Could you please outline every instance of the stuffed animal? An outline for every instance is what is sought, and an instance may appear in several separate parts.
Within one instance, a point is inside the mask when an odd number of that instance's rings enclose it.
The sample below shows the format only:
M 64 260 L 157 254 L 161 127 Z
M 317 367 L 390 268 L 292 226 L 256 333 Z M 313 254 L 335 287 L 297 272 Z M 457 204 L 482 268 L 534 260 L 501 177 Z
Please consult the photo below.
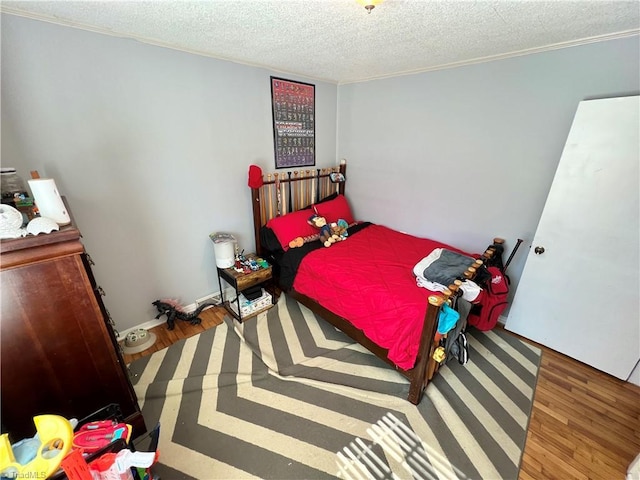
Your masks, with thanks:
M 323 228 L 326 224 L 326 220 L 320 216 L 316 213 L 308 219 L 308 223 L 313 226 L 320 230 L 320 232 L 315 234 L 303 237 L 301 236 L 295 238 L 289 242 L 289 248 L 295 248 L 300 247 L 306 243 L 319 239 Z
M 348 236 L 348 225 L 347 221 L 343 219 L 338 219 L 337 224 L 339 228 L 339 234 L 342 240 L 345 240 Z
M 340 226 L 339 226 L 337 222 L 334 222 L 330 224 L 330 226 L 331 240 L 330 238 L 331 243 L 342 241 L 343 239 L 342 234 L 341 236 L 342 230 Z
M 290 241 L 288 245 L 290 249 L 291 248 L 295 248 L 300 247 L 305 243 L 303 237 L 296 237 L 296 238 Z
M 321 230 L 319 236 L 320 240 L 325 247 L 329 247 L 335 242 L 340 240 L 340 236 L 339 233 L 334 232 L 334 225 L 337 229 L 337 224 L 333 224 L 331 225 L 327 224 L 326 219 L 316 213 L 309 218 L 308 222 L 313 226 Z
M 305 237 L 298 237 L 289 242 L 289 248 L 293 248 L 300 247 L 309 241 L 313 241 L 319 239 L 325 247 L 329 247 L 334 243 L 341 241 L 347 238 L 348 234 L 347 230 L 348 224 L 345 220 L 341 219 L 329 225 L 327 223 L 325 218 L 315 213 L 308 219 L 308 223 L 318 229 L 319 229 L 319 233 Z
M 326 218 L 321 216 L 317 213 L 315 213 L 308 219 L 308 223 L 314 227 L 320 230 L 325 226 L 327 225 Z
M 339 219 L 337 222 L 331 223 L 330 227 L 331 229 L 331 233 L 333 241 L 331 242 L 333 243 L 345 240 L 348 236 L 348 224 L 344 219 Z
M 288 243 L 289 247 L 290 248 L 294 248 L 303 246 L 306 243 L 313 241 L 318 240 L 320 236 L 319 233 L 303 237 L 297 237 Z

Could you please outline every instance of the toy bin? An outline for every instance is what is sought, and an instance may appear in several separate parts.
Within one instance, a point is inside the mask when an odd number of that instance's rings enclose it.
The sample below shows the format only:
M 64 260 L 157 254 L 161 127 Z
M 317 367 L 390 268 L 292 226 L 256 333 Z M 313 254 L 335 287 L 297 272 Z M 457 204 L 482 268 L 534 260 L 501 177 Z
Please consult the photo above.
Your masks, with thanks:
M 229 303 L 230 308 L 238 315 L 244 318 L 269 306 L 272 305 L 272 295 L 263 288 L 261 296 L 254 300 L 248 300 L 241 292 L 238 298 L 239 300 L 241 313 L 238 313 L 238 302 L 234 301 Z

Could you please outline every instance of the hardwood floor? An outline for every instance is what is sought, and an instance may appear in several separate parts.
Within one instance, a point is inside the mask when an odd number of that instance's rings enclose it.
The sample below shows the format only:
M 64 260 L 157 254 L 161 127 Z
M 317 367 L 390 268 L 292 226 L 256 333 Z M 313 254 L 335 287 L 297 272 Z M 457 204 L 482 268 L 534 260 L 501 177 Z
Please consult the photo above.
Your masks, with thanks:
M 542 346 L 543 352 L 534 402 L 519 479 L 624 479 L 629 465 L 640 452 L 640 387 L 625 382 Z
M 168 330 L 165 323 L 149 330 L 156 335 L 156 341 L 152 347 L 139 353 L 133 354 L 124 354 L 124 361 L 127 364 L 137 359 L 163 349 L 169 346 L 173 343 L 181 339 L 190 337 L 222 323 L 225 315 L 227 313 L 225 309 L 221 307 L 212 307 L 204 310 L 199 316 L 201 320 L 201 324 L 197 325 L 191 325 L 190 323 L 182 321 L 176 321 L 174 330 Z
M 624 382 L 540 345 L 530 342 L 543 350 L 538 380 L 519 480 L 542 479 L 600 479 L 605 480 L 624 479 L 628 466 L 640 452 L 640 387 Z M 134 355 L 125 355 L 126 362 L 145 356 L 168 346 L 179 339 L 189 337 L 221 323 L 226 312 L 222 307 L 207 309 L 201 314 L 202 324 L 193 326 L 185 322 L 178 322 L 174 331 L 167 330 L 165 324 L 151 329 L 157 336 L 157 341 L 152 348 Z

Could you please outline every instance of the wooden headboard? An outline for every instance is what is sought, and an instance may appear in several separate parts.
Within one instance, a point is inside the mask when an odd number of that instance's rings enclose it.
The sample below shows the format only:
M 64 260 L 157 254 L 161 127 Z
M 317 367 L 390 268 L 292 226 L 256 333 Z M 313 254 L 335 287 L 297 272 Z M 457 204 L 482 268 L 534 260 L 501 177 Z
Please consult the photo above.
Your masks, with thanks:
M 344 194 L 346 182 L 346 163 L 342 163 L 335 167 L 311 170 L 297 170 L 263 175 L 263 185 L 252 189 L 252 205 L 256 251 L 259 256 L 263 254 L 260 242 L 260 228 L 266 224 L 272 218 L 302 209 L 334 193 Z M 335 173 L 341 173 L 345 180 L 338 183 L 332 182 L 330 176 Z

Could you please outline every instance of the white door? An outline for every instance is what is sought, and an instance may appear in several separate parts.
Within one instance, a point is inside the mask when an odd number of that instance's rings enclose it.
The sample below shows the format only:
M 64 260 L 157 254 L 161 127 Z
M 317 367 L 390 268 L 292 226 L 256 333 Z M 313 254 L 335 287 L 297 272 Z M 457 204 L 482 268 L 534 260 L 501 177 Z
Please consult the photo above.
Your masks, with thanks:
M 579 105 L 546 202 L 506 324 L 507 329 L 624 380 L 628 380 L 640 356 L 640 224 L 640 143 L 639 96 L 583 101 Z

